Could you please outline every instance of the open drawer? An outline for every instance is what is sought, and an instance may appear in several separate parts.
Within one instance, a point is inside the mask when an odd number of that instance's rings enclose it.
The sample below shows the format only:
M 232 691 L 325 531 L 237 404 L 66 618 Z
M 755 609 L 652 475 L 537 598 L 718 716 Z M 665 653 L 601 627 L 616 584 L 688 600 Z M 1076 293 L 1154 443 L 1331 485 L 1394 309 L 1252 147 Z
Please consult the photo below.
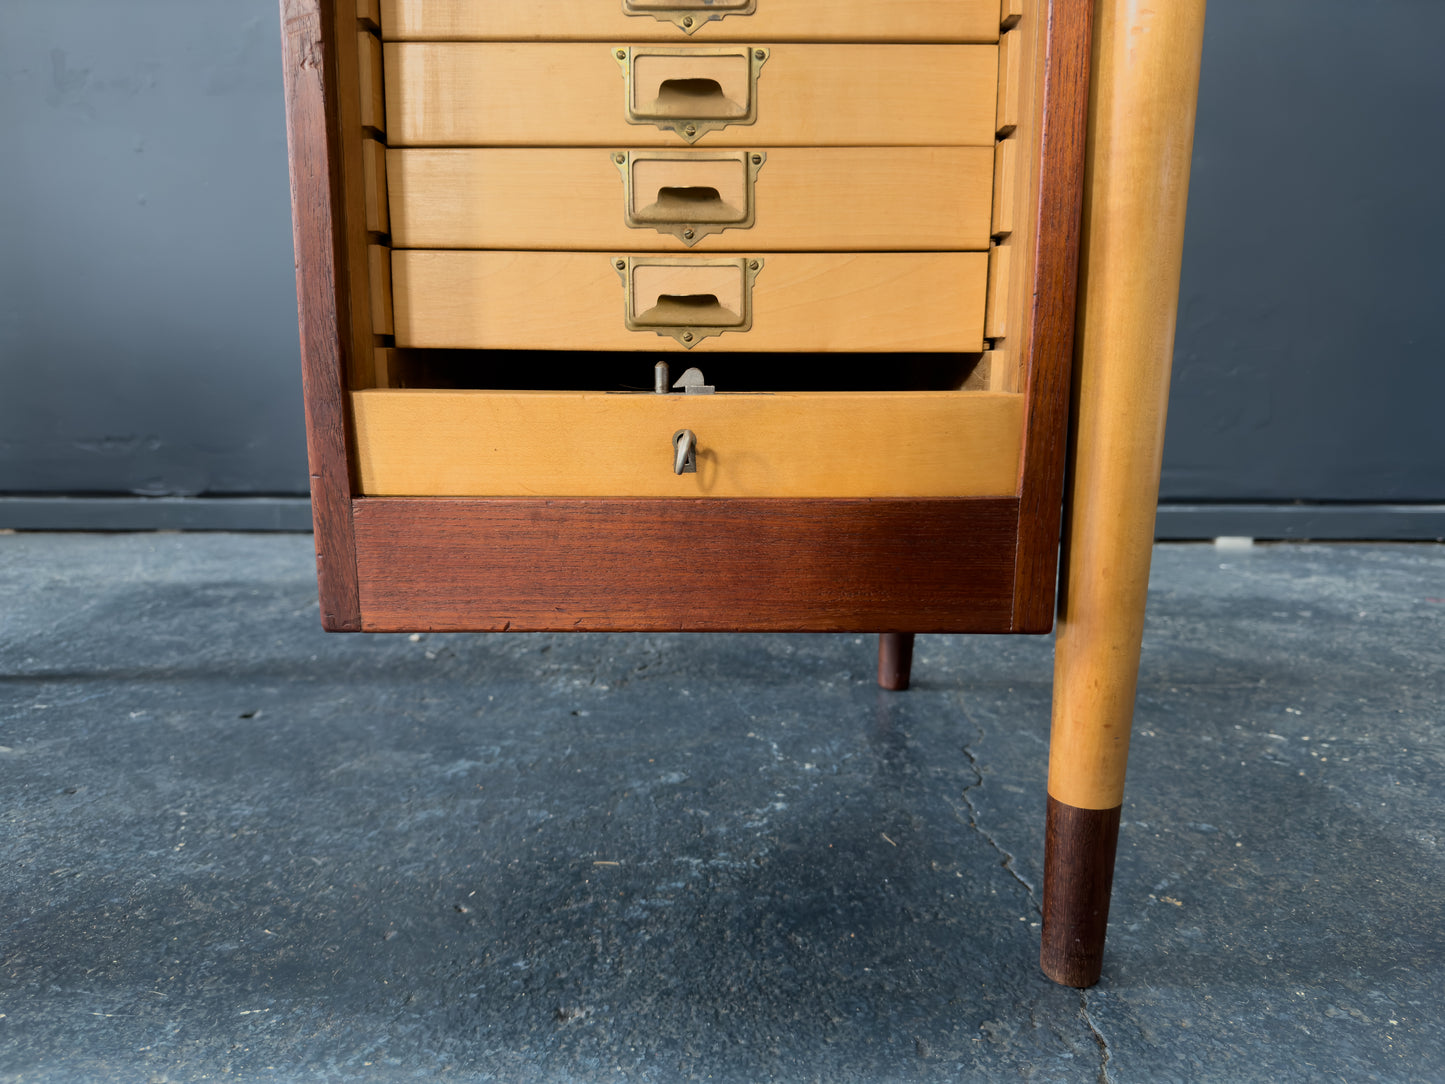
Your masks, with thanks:
M 361 491 L 370 496 L 747 497 L 966 497 L 1011 495 L 1016 488 L 1023 419 L 1022 395 L 967 392 L 842 392 L 678 394 L 455 390 L 367 390 L 352 393 Z M 696 471 L 675 474 L 675 437 L 684 429 L 695 434 Z

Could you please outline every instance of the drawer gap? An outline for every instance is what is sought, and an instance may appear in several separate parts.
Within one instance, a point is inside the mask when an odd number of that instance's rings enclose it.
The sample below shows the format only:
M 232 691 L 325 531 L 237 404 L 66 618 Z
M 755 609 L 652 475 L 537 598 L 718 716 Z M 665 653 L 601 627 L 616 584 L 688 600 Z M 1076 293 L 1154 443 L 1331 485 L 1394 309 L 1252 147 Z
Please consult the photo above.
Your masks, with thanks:
M 681 356 L 644 352 L 605 352 L 408 349 L 388 350 L 388 386 L 399 389 L 652 392 L 654 363 L 666 359 L 675 380 L 689 366 L 698 366 L 718 392 L 911 391 L 989 390 L 988 355 L 977 353 L 794 354 L 735 353 Z

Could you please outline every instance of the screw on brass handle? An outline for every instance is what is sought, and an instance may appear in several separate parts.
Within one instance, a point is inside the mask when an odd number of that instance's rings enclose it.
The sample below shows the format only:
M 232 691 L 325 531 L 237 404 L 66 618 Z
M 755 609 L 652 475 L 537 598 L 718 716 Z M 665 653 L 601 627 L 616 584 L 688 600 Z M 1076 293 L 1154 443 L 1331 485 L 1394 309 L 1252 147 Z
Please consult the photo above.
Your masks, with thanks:
M 674 433 L 673 440 L 675 450 L 674 473 L 680 475 L 686 473 L 696 473 L 696 451 L 697 439 L 695 434 L 689 429 L 684 429 Z

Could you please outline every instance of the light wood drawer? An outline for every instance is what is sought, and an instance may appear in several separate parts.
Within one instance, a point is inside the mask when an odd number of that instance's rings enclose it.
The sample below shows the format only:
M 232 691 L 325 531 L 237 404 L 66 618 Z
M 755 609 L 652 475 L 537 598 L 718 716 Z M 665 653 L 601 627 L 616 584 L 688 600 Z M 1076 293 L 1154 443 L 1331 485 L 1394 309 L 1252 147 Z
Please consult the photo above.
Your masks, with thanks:
M 424 149 L 390 150 L 387 166 L 393 245 L 412 248 L 634 249 L 687 251 L 679 235 L 685 223 L 698 222 L 694 250 L 747 246 L 771 251 L 986 250 L 989 245 L 993 154 L 990 148 L 771 148 L 764 150 L 636 151 L 617 164 L 612 152 L 601 149 Z M 624 171 L 631 170 L 631 205 L 638 226 L 627 226 Z M 761 157 L 754 184 L 749 186 L 750 156 Z M 726 226 L 746 216 L 754 223 L 746 229 Z
M 815 0 L 762 0 L 751 15 L 730 14 L 720 19 L 708 19 L 708 6 L 716 11 L 728 5 L 692 0 L 697 9 L 690 37 L 676 23 L 642 15 L 626 15 L 620 0 L 382 0 L 381 25 L 387 39 L 524 41 L 533 40 L 737 41 L 742 40 L 798 41 L 903 41 L 990 42 L 998 40 L 1000 19 L 999 0 L 836 0 L 824 5 Z
M 1016 491 L 1023 416 L 1022 396 L 974 392 L 808 393 L 682 395 L 534 392 L 367 390 L 352 394 L 362 492 L 374 496 L 974 497 L 1011 495 Z M 697 473 L 673 473 L 673 434 L 689 428 L 697 435 Z
M 719 58 L 703 47 L 681 46 L 680 55 L 642 57 L 635 49 L 631 63 L 639 77 L 633 97 L 645 107 L 691 115 L 744 116 L 755 107 L 755 123 L 732 122 L 699 137 L 701 146 L 994 146 L 999 48 L 991 45 L 861 45 L 763 44 L 767 58 L 758 71 L 754 96 L 735 56 Z M 385 61 L 387 134 L 391 146 L 687 146 L 687 141 L 674 131 L 627 120 L 627 83 L 613 47 L 598 43 L 430 43 L 387 43 Z
M 751 293 L 751 330 L 725 333 L 696 343 L 697 352 L 728 351 L 976 352 L 982 349 L 988 258 L 984 252 L 941 253 L 762 253 Z M 401 347 L 580 350 L 683 350 L 682 344 L 656 330 L 630 331 L 625 322 L 626 292 L 612 256 L 599 253 L 399 250 L 391 255 L 396 344 Z M 724 310 L 736 309 L 735 286 L 714 284 L 721 272 L 656 292 L 696 298 L 712 295 Z M 644 315 L 655 298 L 635 300 L 634 315 Z

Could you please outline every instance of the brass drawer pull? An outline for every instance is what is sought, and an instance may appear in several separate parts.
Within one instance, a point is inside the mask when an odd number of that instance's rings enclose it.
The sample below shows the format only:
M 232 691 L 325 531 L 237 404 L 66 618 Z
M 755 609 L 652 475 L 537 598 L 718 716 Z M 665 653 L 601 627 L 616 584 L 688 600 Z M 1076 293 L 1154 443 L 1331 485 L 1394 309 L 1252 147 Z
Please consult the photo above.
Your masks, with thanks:
M 755 223 L 755 182 L 767 155 L 763 152 L 735 151 L 613 151 L 612 158 L 622 177 L 624 192 L 624 222 L 629 228 L 647 229 L 674 235 L 690 247 L 706 235 L 733 228 L 750 229 Z
M 671 21 L 688 34 L 694 33 L 708 22 L 720 20 L 729 15 L 752 15 L 756 8 L 756 0 L 622 0 L 623 14 L 630 16 L 650 16 L 661 21 Z
M 757 78 L 769 54 L 766 48 L 739 45 L 714 48 L 616 47 L 612 53 L 623 71 L 625 88 L 625 119 L 629 124 L 654 126 L 675 133 L 691 144 L 710 131 L 733 125 L 753 125 L 758 115 Z
M 765 262 L 759 257 L 729 257 L 715 258 L 627 256 L 611 260 L 624 286 L 624 321 L 628 331 L 651 331 L 674 338 L 688 350 L 702 339 L 731 331 L 746 332 L 752 328 L 752 287 Z

